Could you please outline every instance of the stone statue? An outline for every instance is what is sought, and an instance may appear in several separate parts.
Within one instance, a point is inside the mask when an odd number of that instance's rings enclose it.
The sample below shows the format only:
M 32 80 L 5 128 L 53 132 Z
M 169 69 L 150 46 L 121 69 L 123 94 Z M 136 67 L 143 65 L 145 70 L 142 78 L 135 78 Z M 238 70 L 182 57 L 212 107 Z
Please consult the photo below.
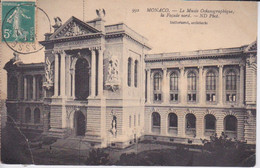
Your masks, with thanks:
M 61 21 L 60 17 L 55 17 L 54 19 L 55 23 L 52 27 L 56 30 L 55 31 L 60 27 L 62 26 L 62 19 Z
M 114 137 L 116 137 L 117 131 L 117 119 L 115 115 L 113 115 L 113 117 L 111 125 L 111 132 Z
M 14 55 L 13 60 L 14 60 L 13 64 L 23 63 L 22 62 L 20 58 L 18 53 L 14 52 L 13 55 Z
M 105 10 L 104 9 L 100 10 L 102 9 L 98 9 L 97 8 L 96 13 L 99 19 L 100 18 L 104 18 L 106 13 L 105 14 Z

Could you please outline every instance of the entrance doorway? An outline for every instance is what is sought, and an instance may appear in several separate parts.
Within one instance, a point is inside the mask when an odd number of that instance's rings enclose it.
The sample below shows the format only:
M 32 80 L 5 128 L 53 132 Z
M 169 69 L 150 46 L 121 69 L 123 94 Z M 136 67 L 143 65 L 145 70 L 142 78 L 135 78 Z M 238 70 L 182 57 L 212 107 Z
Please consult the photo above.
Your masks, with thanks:
M 76 136 L 85 136 L 86 128 L 86 119 L 84 115 L 81 111 L 77 111 L 76 113 L 75 111 L 74 118 L 75 128 Z

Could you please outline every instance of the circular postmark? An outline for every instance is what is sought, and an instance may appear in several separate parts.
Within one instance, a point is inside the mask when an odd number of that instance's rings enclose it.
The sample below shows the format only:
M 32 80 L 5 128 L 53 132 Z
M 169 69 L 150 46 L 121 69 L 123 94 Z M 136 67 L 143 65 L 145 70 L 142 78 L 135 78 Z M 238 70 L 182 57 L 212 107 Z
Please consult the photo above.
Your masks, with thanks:
M 34 10 L 30 17 L 30 10 L 29 6 L 33 8 L 33 10 L 37 9 L 45 18 L 49 23 L 49 30 L 51 33 L 51 23 L 49 17 L 45 11 L 41 8 L 37 6 L 33 3 L 22 3 L 20 4 L 15 4 L 15 6 L 11 6 L 9 3 L 9 7 L 4 16 L 4 18 L 2 24 L 2 41 L 4 41 L 9 48 L 15 52 L 21 54 L 30 54 L 35 53 L 39 51 L 45 47 L 38 43 L 36 29 L 37 27 L 35 23 L 37 21 L 35 18 L 36 15 Z M 30 25 L 30 22 L 23 22 L 22 18 L 24 18 L 33 22 L 29 28 L 28 25 Z M 1 8 L 4 9 L 4 3 Z

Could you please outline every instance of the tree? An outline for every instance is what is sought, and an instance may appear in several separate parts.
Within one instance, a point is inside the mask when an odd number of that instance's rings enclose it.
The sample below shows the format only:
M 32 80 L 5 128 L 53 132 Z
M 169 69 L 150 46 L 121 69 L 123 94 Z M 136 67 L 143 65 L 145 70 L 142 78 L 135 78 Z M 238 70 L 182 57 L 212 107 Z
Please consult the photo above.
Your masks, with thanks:
M 109 154 L 104 152 L 104 150 L 102 149 L 97 148 L 99 149 L 93 149 L 90 151 L 86 161 L 85 164 L 90 165 L 107 165 L 109 162 Z
M 207 151 L 209 154 L 212 161 L 212 165 L 217 166 L 238 166 L 240 165 L 242 160 L 246 158 L 249 154 L 246 150 L 246 142 L 240 141 L 236 139 L 235 138 L 233 142 L 231 138 L 229 138 L 223 131 L 221 135 L 218 138 L 217 133 L 210 137 L 210 140 L 205 140 L 207 139 L 202 140 L 201 138 L 203 144 L 202 151 Z

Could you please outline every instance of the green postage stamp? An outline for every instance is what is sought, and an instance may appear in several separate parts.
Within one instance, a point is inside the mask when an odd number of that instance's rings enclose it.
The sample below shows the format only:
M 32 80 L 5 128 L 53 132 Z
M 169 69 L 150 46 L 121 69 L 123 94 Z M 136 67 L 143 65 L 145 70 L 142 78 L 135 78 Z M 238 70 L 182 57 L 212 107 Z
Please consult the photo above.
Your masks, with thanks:
M 2 41 L 9 42 L 34 42 L 35 38 L 35 2 L 17 2 L 3 1 L 2 4 Z

